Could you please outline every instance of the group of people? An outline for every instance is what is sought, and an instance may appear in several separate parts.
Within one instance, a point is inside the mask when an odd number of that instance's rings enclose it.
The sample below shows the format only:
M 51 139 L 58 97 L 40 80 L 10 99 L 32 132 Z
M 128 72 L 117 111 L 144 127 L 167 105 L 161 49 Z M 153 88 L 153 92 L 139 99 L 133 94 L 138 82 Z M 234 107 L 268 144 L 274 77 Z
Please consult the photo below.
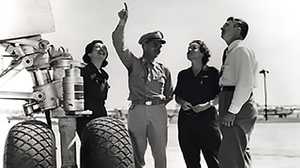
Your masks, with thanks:
M 177 103 L 181 106 L 178 118 L 178 138 L 180 146 L 187 168 L 200 168 L 200 153 L 202 153 L 209 168 L 251 168 L 251 159 L 249 151 L 249 140 L 256 120 L 257 112 L 253 100 L 253 91 L 256 82 L 257 64 L 253 51 L 244 45 L 243 41 L 247 35 L 248 25 L 245 21 L 230 16 L 221 29 L 221 36 L 228 46 L 224 52 L 222 60 L 222 67 L 220 71 L 207 64 L 211 55 L 209 49 L 202 40 L 193 40 L 188 44 L 187 58 L 191 63 L 190 67 L 179 72 L 175 89 L 173 89 L 170 70 L 155 60 L 159 56 L 162 47 L 166 42 L 161 31 L 147 33 L 141 36 L 138 42 L 142 47 L 143 53 L 141 57 L 136 57 L 124 44 L 124 31 L 128 17 L 128 10 L 126 6 L 118 13 L 119 22 L 112 35 L 113 45 L 118 55 L 128 72 L 129 99 L 131 103 L 128 113 L 128 129 L 133 145 L 136 168 L 142 168 L 145 164 L 144 155 L 149 141 L 156 168 L 167 168 L 167 162 L 166 150 L 167 144 L 167 115 L 166 104 L 172 100 L 174 95 Z M 107 65 L 107 48 L 101 40 L 94 40 L 86 46 L 83 61 L 87 64 L 83 70 L 85 98 L 85 109 L 89 109 L 94 112 L 90 118 L 77 118 L 77 129 L 79 137 L 86 123 L 94 118 L 108 115 L 104 106 L 109 86 L 107 82 L 109 76 L 102 68 Z M 217 103 L 219 109 L 214 108 Z

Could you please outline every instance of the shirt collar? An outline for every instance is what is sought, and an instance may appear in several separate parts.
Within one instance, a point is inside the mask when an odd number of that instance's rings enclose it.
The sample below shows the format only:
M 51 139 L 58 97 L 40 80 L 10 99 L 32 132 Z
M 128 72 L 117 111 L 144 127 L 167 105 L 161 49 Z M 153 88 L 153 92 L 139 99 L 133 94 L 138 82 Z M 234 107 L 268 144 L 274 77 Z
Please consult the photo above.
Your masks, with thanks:
M 236 47 L 241 43 L 242 43 L 243 40 L 236 40 L 232 42 L 228 47 L 227 53 L 228 52 L 229 52 Z
M 197 75 L 197 76 L 203 72 L 204 72 L 208 71 L 208 65 L 204 65 L 201 70 Z M 189 69 L 190 73 L 192 73 L 193 75 L 192 65 Z
M 103 68 L 99 68 L 99 69 L 92 63 L 91 62 L 86 65 L 90 68 L 91 71 L 101 75 L 104 79 L 108 79 L 109 77 L 107 73 Z

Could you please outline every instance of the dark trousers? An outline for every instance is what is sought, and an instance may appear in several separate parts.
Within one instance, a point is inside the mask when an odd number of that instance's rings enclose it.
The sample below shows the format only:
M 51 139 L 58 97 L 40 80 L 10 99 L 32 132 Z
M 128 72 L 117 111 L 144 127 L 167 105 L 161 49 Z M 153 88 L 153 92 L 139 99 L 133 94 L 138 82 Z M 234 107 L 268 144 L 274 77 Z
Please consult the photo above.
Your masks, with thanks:
M 223 137 L 222 143 L 220 150 L 219 156 L 220 160 L 220 164 L 222 168 L 250 168 L 251 166 L 251 159 L 250 150 L 248 146 L 248 141 L 246 136 L 244 132 L 241 128 L 237 126 L 229 127 L 221 126 L 221 129 Z
M 186 164 L 187 168 L 201 168 L 200 161 L 200 152 L 202 151 L 204 157 L 209 168 L 219 168 L 218 154 L 219 148 L 221 141 L 221 137 L 219 129 L 216 121 L 217 115 L 216 109 L 213 106 L 205 111 L 199 113 L 195 113 L 191 111 L 184 111 L 180 110 L 179 114 L 178 123 L 178 135 L 180 147 Z
M 253 102 L 249 94 L 249 100 L 244 104 L 239 112 L 236 116 L 235 122 L 233 127 L 220 126 L 223 137 L 222 142 L 220 148 L 219 155 L 221 168 L 251 168 L 251 157 L 249 148 L 249 144 L 250 136 L 254 127 L 257 115 L 257 111 Z M 231 103 L 233 95 L 233 91 L 222 91 L 219 95 L 219 113 L 220 117 L 226 114 Z
M 107 112 L 105 107 L 104 106 L 103 104 L 102 106 L 101 106 L 97 108 L 86 108 L 85 106 L 85 109 L 89 109 L 89 110 L 93 111 L 92 114 L 92 115 L 85 116 L 76 118 L 76 130 L 78 135 L 81 140 L 82 138 L 82 134 L 87 123 L 92 120 L 99 117 L 103 117 L 107 116 Z
M 80 154 L 80 168 L 89 168 L 95 166 L 90 164 L 94 164 L 87 161 L 89 157 L 88 155 L 89 155 L 87 151 L 90 149 L 85 148 L 86 145 L 83 145 L 83 143 L 86 143 L 86 140 L 82 139 L 84 138 L 83 133 L 86 126 L 88 122 L 89 122 L 94 119 L 99 117 L 103 117 L 107 116 L 106 111 L 106 110 L 101 114 L 94 114 L 90 116 L 80 117 L 79 116 L 76 120 L 76 130 L 79 137 L 81 141 Z

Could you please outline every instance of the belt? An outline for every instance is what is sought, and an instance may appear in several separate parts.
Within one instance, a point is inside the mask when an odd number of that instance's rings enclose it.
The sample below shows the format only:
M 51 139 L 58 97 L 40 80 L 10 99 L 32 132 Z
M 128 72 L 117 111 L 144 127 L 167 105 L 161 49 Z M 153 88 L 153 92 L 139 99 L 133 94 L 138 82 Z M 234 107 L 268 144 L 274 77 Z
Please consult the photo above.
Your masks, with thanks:
M 219 90 L 224 91 L 234 91 L 235 90 L 235 86 L 221 86 L 221 89 Z
M 133 104 L 138 105 L 150 105 L 148 106 L 153 105 L 163 104 L 165 103 L 161 100 L 157 99 L 155 100 L 136 100 L 132 101 Z

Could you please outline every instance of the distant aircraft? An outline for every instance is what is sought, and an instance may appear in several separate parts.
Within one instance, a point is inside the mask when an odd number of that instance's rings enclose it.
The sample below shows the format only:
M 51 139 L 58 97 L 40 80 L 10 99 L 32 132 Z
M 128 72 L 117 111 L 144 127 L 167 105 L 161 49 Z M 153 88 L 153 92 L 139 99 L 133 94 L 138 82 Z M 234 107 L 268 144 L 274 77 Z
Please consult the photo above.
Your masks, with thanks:
M 271 106 L 273 107 L 268 107 L 267 111 L 267 115 L 276 115 L 280 118 L 285 118 L 289 115 L 293 114 L 295 110 L 300 110 L 300 108 L 294 107 L 277 106 Z M 258 114 L 265 115 L 265 111 L 264 106 L 258 106 Z

